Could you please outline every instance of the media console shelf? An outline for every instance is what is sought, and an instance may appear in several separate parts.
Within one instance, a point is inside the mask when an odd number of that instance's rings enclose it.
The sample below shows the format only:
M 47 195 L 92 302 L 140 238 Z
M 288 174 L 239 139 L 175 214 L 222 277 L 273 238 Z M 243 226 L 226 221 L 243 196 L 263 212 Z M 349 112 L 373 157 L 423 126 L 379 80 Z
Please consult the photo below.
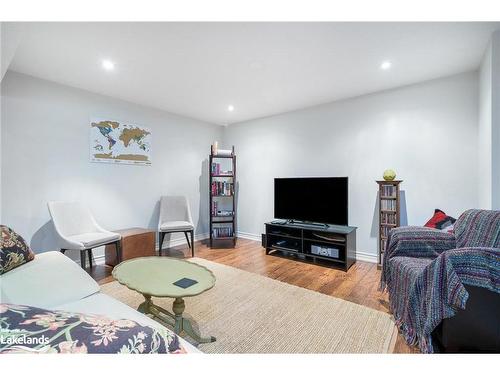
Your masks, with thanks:
M 279 224 L 271 222 L 265 224 L 266 232 L 262 242 L 267 254 L 280 251 L 281 252 L 296 254 L 303 258 L 319 259 L 331 262 L 333 267 L 334 266 L 347 271 L 356 260 L 356 227 L 332 225 L 322 227 L 296 223 L 290 224 L 291 223 Z

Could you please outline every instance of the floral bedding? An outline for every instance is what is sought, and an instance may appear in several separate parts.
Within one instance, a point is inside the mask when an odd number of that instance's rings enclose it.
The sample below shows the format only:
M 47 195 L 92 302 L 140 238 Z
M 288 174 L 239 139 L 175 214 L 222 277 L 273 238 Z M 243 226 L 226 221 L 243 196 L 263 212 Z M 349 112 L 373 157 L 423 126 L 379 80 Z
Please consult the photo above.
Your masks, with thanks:
M 154 328 L 141 325 L 131 320 L 124 319 L 114 320 L 104 316 L 58 311 L 53 311 L 29 306 L 6 304 L 0 304 L 0 353 L 124 353 L 142 354 L 151 353 L 185 353 L 185 349 L 181 346 L 178 336 L 167 330 L 158 330 Z

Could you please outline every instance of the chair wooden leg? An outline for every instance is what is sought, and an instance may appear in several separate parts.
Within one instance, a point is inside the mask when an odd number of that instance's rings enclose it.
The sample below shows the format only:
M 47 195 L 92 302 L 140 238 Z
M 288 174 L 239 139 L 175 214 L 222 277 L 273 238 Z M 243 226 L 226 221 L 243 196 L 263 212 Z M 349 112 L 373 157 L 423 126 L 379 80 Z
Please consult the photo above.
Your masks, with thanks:
M 87 251 L 89 263 L 90 268 L 94 267 L 93 266 L 92 257 L 92 249 L 88 249 Z
M 191 248 L 191 246 L 190 241 L 188 236 L 188 232 L 184 232 L 187 242 L 189 248 Z
M 159 232 L 159 256 L 162 256 L 162 248 L 165 235 L 165 232 Z
M 121 246 L 121 241 L 119 240 L 115 242 L 116 252 L 116 256 L 117 264 L 121 263 L 123 258 L 123 256 Z
M 81 250 L 80 253 L 80 258 L 81 256 L 80 262 L 81 260 L 81 265 L 82 269 L 86 270 L 86 257 L 85 250 Z
M 194 230 L 192 230 L 191 233 L 191 247 L 192 257 L 194 257 Z

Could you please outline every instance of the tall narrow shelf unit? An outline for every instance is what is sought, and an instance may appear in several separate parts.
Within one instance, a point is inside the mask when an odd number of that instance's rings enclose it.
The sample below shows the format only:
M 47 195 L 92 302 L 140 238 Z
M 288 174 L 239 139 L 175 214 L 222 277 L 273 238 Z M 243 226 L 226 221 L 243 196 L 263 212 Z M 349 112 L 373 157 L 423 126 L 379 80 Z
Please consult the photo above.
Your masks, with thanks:
M 376 181 L 379 186 L 379 245 L 377 261 L 378 267 L 380 268 L 383 262 L 384 253 L 386 249 L 388 233 L 392 229 L 400 226 L 400 188 L 401 180 L 397 180 L 389 181 L 383 180 L 381 181 Z
M 211 146 L 211 151 L 209 157 L 209 193 L 210 215 L 210 247 L 227 247 L 229 243 L 234 248 L 236 244 L 236 188 L 236 157 L 233 145 L 230 155 L 221 155 L 213 152 L 215 147 Z M 225 171 L 220 171 L 217 167 L 218 161 L 230 159 L 231 170 Z

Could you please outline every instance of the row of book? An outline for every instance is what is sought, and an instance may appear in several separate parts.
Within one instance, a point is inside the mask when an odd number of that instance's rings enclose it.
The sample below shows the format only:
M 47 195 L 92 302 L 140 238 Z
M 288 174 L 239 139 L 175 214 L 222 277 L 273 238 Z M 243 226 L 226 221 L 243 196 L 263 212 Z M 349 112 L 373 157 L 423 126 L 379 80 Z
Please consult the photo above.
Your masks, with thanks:
M 228 210 L 216 210 L 213 216 L 216 217 L 232 217 L 234 215 L 234 211 Z
M 396 210 L 397 206 L 397 201 L 395 200 L 382 200 L 380 201 L 381 209 L 384 210 Z
M 211 187 L 211 192 L 212 196 L 229 196 L 233 195 L 234 191 L 234 183 L 232 183 L 225 181 L 213 181 Z
M 380 222 L 382 224 L 396 224 L 397 222 L 395 213 L 381 213 Z
M 212 201 L 211 210 L 211 216 L 215 216 L 217 215 L 218 207 L 218 202 L 216 201 Z
M 381 237 L 382 236 L 387 238 L 390 230 L 392 229 L 392 227 L 382 226 L 380 228 Z
M 396 186 L 392 185 L 381 185 L 380 188 L 382 197 L 396 197 L 396 193 L 397 189 Z
M 380 248 L 381 252 L 385 252 L 387 244 L 387 240 L 385 239 L 381 239 L 380 242 Z
M 218 203 L 220 203 L 216 201 L 212 201 L 211 214 L 214 217 L 227 217 L 232 216 L 234 215 L 234 211 L 230 210 L 219 210 L 218 207 Z
M 223 238 L 232 237 L 233 235 L 233 230 L 232 226 L 227 226 L 229 227 L 216 227 L 212 228 L 212 238 Z
M 232 176 L 232 171 L 227 171 L 221 170 L 221 164 L 219 163 L 214 162 L 211 166 L 211 174 L 213 175 L 217 175 Z

